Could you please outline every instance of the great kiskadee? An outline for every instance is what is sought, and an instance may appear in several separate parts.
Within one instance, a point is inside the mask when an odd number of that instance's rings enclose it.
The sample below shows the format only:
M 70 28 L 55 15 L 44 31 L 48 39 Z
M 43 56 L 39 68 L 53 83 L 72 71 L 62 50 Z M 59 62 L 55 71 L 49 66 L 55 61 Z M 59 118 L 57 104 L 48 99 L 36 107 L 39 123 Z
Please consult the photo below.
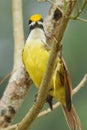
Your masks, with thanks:
M 43 25 L 43 20 L 41 15 L 39 14 L 34 14 L 36 15 L 32 15 L 29 20 L 29 35 L 26 41 L 25 47 L 24 48 L 22 57 L 24 65 L 32 80 L 36 86 L 38 88 L 39 88 L 44 74 L 46 69 L 47 62 L 50 54 L 50 48 L 46 42 L 46 37 Z M 71 98 L 72 92 L 71 82 L 67 70 L 66 66 L 62 58 L 58 57 L 55 63 L 55 66 L 52 78 L 51 80 L 49 89 L 48 94 L 51 97 L 58 99 L 59 103 L 60 102 L 64 112 L 68 125 L 70 129 L 71 130 L 76 130 L 77 128 L 80 130 L 81 130 L 81 127 L 79 118 L 76 112 L 74 107 L 71 102 Z M 50 102 L 49 99 L 48 102 Z

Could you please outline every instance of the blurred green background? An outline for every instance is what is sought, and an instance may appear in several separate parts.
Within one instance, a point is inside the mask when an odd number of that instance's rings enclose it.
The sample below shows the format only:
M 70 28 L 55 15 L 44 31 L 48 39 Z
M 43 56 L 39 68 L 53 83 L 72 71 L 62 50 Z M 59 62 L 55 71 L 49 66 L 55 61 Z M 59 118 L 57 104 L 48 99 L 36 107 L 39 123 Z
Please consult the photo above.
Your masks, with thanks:
M 63 41 L 63 56 L 67 64 L 69 69 L 72 82 L 73 86 L 73 88 L 78 84 L 83 77 L 86 72 L 87 74 L 87 23 L 78 21 L 75 21 L 71 20 L 65 33 L 65 35 Z M 0 0 L 0 80 L 12 70 L 13 62 L 13 55 L 14 45 L 12 23 L 12 2 L 11 0 L 5 1 L 7 0 Z M 62 110 L 60 106 L 59 108 L 54 111 L 46 116 L 43 117 L 35 121 L 32 125 L 30 129 L 33 130 L 43 130 L 47 129 L 54 130 L 68 130 L 68 129 Z M 47 15 L 50 4 L 48 3 L 37 3 L 37 1 L 35 0 L 24 0 L 23 3 L 23 11 L 24 29 L 25 39 L 27 38 L 28 30 L 28 22 L 29 16 L 35 13 L 41 13 L 43 16 L 44 17 Z M 87 130 L 87 83 L 73 98 L 73 102 L 77 110 L 77 111 L 82 123 L 83 130 Z M 32 106 L 35 93 L 37 92 L 37 89 L 33 86 L 30 90 L 22 106 L 18 112 L 13 123 L 20 121 L 31 106 Z M 0 97 L 1 97 L 6 86 L 8 81 L 5 81 L 1 87 L 0 85 Z M 85 17 L 87 20 L 87 6 L 82 14 L 82 17 Z M 45 109 L 49 106 L 46 104 L 44 108 Z

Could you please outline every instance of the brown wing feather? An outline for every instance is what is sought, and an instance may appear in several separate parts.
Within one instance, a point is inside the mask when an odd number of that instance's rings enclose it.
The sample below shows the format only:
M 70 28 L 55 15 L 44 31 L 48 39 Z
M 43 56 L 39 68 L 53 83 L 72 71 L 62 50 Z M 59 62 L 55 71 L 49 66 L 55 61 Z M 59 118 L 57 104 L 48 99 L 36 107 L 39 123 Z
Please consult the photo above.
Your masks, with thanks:
M 66 99 L 65 98 L 66 102 L 66 106 L 69 112 L 71 109 L 71 84 L 69 75 L 66 69 L 65 71 L 65 76 L 64 74 L 65 78 L 65 81 L 64 79 L 65 83 L 65 97 Z
M 64 86 L 65 92 L 65 99 L 67 110 L 70 111 L 71 109 L 71 87 L 72 89 L 71 84 L 70 77 L 65 63 L 63 59 L 61 57 L 60 62 L 61 66 L 59 71 L 60 79 L 62 86 Z
M 82 130 L 80 121 L 75 109 L 73 105 L 72 104 L 71 111 L 68 111 L 66 107 L 62 105 L 63 111 L 66 118 L 66 120 L 70 129 L 71 130 L 77 130 L 78 127 L 78 130 Z
M 61 59 L 63 63 L 64 73 L 64 79 L 65 93 L 66 106 L 65 107 L 62 103 L 62 106 L 66 119 L 69 126 L 70 130 L 77 130 L 77 128 L 80 130 L 82 130 L 80 121 L 75 109 L 71 102 L 71 98 L 72 86 L 69 74 L 67 67 L 63 59 Z

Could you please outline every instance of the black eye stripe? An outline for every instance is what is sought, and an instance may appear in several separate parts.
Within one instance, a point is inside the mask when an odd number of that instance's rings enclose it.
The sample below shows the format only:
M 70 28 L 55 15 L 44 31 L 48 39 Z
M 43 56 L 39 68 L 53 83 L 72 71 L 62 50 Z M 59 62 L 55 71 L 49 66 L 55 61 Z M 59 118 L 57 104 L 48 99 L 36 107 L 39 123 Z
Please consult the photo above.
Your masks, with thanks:
M 38 20 L 41 22 L 43 22 L 43 19 Z
M 33 29 L 38 28 L 42 29 L 44 31 L 43 23 L 43 19 L 41 19 L 39 20 L 36 22 L 35 22 L 31 20 L 30 19 L 28 24 L 29 26 L 29 34 Z
M 32 23 L 32 19 L 31 21 L 30 19 L 28 24 L 30 25 Z M 43 19 L 38 20 L 43 23 Z
M 30 19 L 28 24 L 31 24 L 32 22 Z
M 43 25 L 41 24 L 35 24 L 30 26 L 30 31 L 37 27 L 38 28 L 39 28 L 43 29 Z

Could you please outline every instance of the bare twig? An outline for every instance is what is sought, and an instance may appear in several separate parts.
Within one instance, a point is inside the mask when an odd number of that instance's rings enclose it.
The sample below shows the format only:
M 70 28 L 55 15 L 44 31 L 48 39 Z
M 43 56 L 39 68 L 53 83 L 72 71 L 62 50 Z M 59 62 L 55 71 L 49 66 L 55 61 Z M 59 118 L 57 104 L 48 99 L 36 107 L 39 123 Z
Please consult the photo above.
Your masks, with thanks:
M 80 20 L 84 22 L 87 22 L 87 20 L 80 18 L 78 17 L 80 16 L 87 5 L 87 0 L 83 0 L 82 3 L 81 8 L 79 10 L 78 1 L 77 2 L 77 7 L 76 5 L 77 12 L 78 13 L 74 16 L 69 17 L 74 20 L 77 20 L 75 19 Z
M 17 124 L 10 126 L 6 128 L 2 128 L 1 130 L 15 130 L 17 128 Z
M 11 72 L 7 74 L 4 78 L 0 80 L 0 87 L 5 81 L 6 80 L 10 77 L 12 72 Z
M 54 6 L 55 4 L 56 8 L 58 8 L 59 9 L 62 14 L 63 12 L 64 11 L 60 8 L 61 7 L 56 5 L 54 1 L 50 0 L 38 0 L 38 2 L 48 2 L 52 5 Z
M 78 17 L 77 20 L 84 22 L 86 22 L 87 24 L 87 19 L 82 18 Z
M 87 74 L 85 74 L 83 78 L 73 91 L 72 95 L 73 94 L 74 94 L 78 92 L 83 86 L 84 88 L 84 85 L 87 81 Z
M 46 115 L 50 112 L 52 112 L 52 111 L 49 107 L 48 109 L 41 112 L 39 114 L 37 118 L 39 118 Z M 59 105 L 60 107 L 60 102 L 57 102 L 57 103 L 53 105 L 53 110 L 55 110 Z

